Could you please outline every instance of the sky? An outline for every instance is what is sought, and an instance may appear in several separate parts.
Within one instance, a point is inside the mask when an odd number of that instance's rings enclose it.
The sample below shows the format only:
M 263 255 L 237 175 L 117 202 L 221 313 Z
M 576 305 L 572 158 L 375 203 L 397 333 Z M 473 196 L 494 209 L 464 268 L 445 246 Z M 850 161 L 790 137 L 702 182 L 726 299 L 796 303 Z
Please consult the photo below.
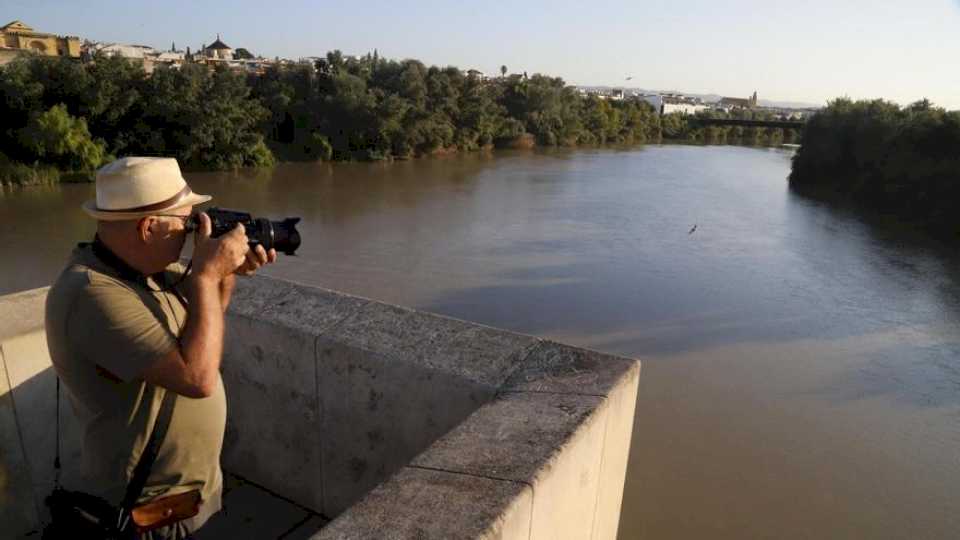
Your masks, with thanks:
M 213 42 L 218 32 L 229 47 L 243 47 L 258 55 L 287 57 L 318 56 L 337 48 L 348 54 L 363 54 L 377 49 L 383 58 L 416 58 L 429 65 L 450 65 L 495 74 L 505 64 L 512 73 L 528 72 L 559 76 L 571 84 L 593 86 L 621 86 L 745 97 L 756 90 L 762 99 L 820 104 L 837 97 L 884 98 L 904 104 L 924 98 L 949 109 L 960 109 L 960 0 L 809 0 L 792 2 L 749 0 L 703 1 L 618 0 L 437 1 L 387 1 L 341 2 L 294 0 L 161 0 L 147 3 L 109 0 L 0 0 L 0 24 L 19 19 L 39 31 L 75 35 L 94 40 L 144 44 L 159 47 L 195 48 Z

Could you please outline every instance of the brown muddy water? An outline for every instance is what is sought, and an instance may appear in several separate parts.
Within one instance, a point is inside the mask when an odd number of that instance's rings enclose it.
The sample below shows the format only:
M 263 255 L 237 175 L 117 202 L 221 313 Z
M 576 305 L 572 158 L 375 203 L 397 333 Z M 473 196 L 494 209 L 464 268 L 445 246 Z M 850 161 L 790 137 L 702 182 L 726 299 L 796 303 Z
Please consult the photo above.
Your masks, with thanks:
M 960 262 L 955 250 L 864 222 L 863 217 L 799 197 L 787 189 L 790 151 L 731 147 L 650 146 L 642 149 L 460 156 L 389 164 L 287 164 L 270 171 L 188 174 L 195 191 L 214 194 L 216 204 L 274 217 L 302 216 L 303 245 L 298 257 L 281 259 L 268 274 L 642 359 L 644 364 L 621 521 L 620 538 L 959 538 L 960 530 Z M 89 238 L 94 227 L 78 208 L 93 192 L 88 184 L 11 191 L 0 197 L 1 294 L 49 284 L 73 243 Z

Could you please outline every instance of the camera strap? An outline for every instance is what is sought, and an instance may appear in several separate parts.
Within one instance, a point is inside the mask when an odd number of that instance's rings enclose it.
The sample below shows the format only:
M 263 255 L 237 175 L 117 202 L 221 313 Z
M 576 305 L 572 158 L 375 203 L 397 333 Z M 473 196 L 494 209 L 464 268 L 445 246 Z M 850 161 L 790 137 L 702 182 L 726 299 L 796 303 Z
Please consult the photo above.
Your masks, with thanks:
M 158 455 L 171 421 L 175 405 L 177 394 L 164 388 L 164 395 L 152 431 L 130 479 L 120 506 L 116 527 L 118 531 L 124 531 L 129 524 L 131 513 L 142 493 L 153 465 Z M 146 278 L 127 265 L 102 244 L 99 238 L 95 237 L 92 247 L 94 254 L 120 274 L 122 278 L 147 286 Z M 55 489 L 60 488 L 61 463 L 60 456 L 61 451 L 60 416 L 60 377 L 57 375 L 56 388 L 56 445 L 54 465 L 54 481 Z M 79 247 L 85 247 L 84 243 Z
M 176 398 L 176 393 L 166 389 L 159 411 L 149 438 L 135 467 L 119 509 L 117 525 L 117 530 L 123 531 L 128 524 L 131 513 L 145 486 L 150 472 L 155 461 L 170 424 L 175 406 Z M 60 458 L 60 379 L 58 375 L 56 383 L 56 425 L 57 433 L 54 465 L 55 471 L 55 489 L 60 488 L 61 463 Z
M 149 439 L 139 459 L 127 488 L 125 496 L 121 505 L 118 521 L 118 530 L 124 530 L 129 522 L 131 512 L 142 493 L 152 467 L 159 453 L 160 448 L 168 430 L 175 405 L 176 393 L 165 389 L 161 405 Z

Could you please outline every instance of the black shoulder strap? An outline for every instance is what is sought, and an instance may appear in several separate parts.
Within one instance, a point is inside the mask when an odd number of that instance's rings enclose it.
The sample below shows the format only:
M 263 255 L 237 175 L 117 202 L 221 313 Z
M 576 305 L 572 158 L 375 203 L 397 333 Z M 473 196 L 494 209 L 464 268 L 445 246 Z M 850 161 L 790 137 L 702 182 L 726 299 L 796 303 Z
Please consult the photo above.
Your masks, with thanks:
M 163 399 L 149 439 L 137 463 L 123 499 L 118 517 L 117 530 L 124 531 L 129 523 L 130 513 L 141 495 L 153 465 L 159 453 L 160 448 L 165 437 L 171 420 L 177 395 L 173 391 L 165 390 L 165 394 Z M 55 464 L 55 486 L 59 489 L 60 471 L 60 380 L 57 376 L 56 424 L 57 434 Z
M 139 459 L 127 488 L 125 496 L 121 505 L 118 523 L 118 529 L 122 531 L 126 527 L 129 515 L 143 491 L 152 467 L 156 459 L 170 424 L 176 400 L 176 393 L 165 389 L 165 394 L 152 431 L 149 439 Z

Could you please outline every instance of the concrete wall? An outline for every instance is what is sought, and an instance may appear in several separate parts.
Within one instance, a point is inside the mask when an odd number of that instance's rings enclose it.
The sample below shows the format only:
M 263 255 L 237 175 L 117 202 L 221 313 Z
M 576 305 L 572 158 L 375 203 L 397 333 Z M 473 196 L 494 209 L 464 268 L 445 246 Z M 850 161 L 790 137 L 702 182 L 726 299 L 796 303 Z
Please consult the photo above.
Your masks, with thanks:
M 38 528 L 40 520 L 46 517 L 43 499 L 53 487 L 56 440 L 56 378 L 51 366 L 43 326 L 43 305 L 46 295 L 46 288 L 0 297 L 0 532 L 16 537 Z M 79 485 L 80 455 L 80 431 L 66 396 L 62 394 L 61 406 L 62 482 L 69 487 Z
M 239 283 L 229 315 L 227 344 L 222 367 L 228 398 L 228 428 L 223 461 L 226 467 L 325 515 L 337 515 L 491 398 L 537 340 L 532 338 L 346 295 L 267 278 Z
M 228 316 L 228 333 L 222 368 L 228 399 L 228 423 L 223 458 L 224 468 L 316 511 L 337 518 L 314 538 L 616 538 L 639 374 L 639 363 L 470 323 L 279 280 L 259 277 L 240 280 Z M 0 298 L 0 530 L 25 531 L 35 527 L 42 515 L 42 496 L 49 491 L 52 469 L 54 380 L 42 331 L 43 289 Z M 67 470 L 78 469 L 79 436 L 66 402 L 63 407 Z M 12 504 L 32 492 L 31 504 Z
M 434 443 L 398 473 L 336 519 L 315 537 L 320 539 L 361 538 L 447 538 L 616 539 L 639 376 L 639 362 L 543 341 L 525 358 L 517 370 L 500 388 L 496 397 Z

